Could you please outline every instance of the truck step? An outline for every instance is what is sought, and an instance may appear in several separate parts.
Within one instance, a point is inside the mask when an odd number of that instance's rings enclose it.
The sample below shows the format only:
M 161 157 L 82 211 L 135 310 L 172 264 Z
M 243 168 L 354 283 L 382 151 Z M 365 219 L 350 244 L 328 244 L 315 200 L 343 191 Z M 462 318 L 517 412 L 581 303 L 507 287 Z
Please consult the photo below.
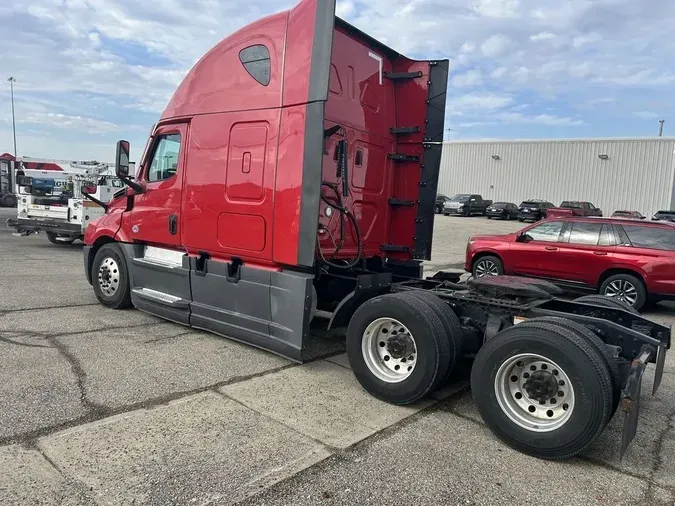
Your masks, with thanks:
M 187 308 L 189 304 L 189 301 L 166 293 L 146 288 L 135 288 L 131 290 L 133 294 L 146 300 L 168 306 L 178 308 Z

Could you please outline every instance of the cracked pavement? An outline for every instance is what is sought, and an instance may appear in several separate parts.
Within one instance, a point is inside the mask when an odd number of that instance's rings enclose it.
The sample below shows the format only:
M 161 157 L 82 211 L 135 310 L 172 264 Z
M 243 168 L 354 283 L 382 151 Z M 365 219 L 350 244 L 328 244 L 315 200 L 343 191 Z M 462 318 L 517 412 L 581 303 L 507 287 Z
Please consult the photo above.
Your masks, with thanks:
M 390 406 L 371 397 L 359 387 L 348 368 L 340 335 L 318 333 L 311 346 L 314 361 L 301 366 L 265 352 L 229 340 L 164 321 L 136 310 L 114 311 L 99 306 L 84 276 L 80 245 L 52 245 L 42 236 L 14 238 L 4 224 L 11 211 L 0 211 L 0 467 L 0 504 L 72 505 L 216 505 L 412 504 L 484 505 L 541 503 L 544 492 L 546 505 L 632 504 L 675 505 L 675 359 L 669 355 L 663 381 L 656 398 L 650 398 L 654 367 L 645 373 L 639 432 L 623 461 L 618 460 L 622 415 L 616 415 L 598 441 L 581 457 L 564 462 L 542 462 L 515 452 L 498 441 L 482 423 L 460 370 L 455 384 L 413 407 Z M 433 261 L 426 266 L 428 272 L 461 265 L 466 239 L 470 234 L 514 230 L 520 225 L 483 220 L 438 217 Z M 668 324 L 675 323 L 675 306 L 662 305 L 651 316 Z

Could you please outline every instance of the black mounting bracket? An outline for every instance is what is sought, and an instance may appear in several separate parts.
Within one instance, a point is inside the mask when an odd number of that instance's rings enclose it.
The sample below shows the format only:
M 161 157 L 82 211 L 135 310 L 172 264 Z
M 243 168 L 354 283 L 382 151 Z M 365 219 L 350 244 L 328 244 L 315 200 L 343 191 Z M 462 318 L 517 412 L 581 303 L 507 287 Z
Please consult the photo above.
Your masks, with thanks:
M 389 205 L 396 206 L 400 206 L 411 207 L 415 205 L 415 201 L 411 200 L 401 199 L 393 197 L 394 198 L 389 198 L 388 201 Z
M 394 161 L 417 162 L 419 161 L 419 156 L 415 155 L 408 155 L 400 153 L 388 153 L 388 158 Z
M 409 252 L 410 248 L 406 246 L 396 245 L 390 244 L 386 244 L 380 246 L 381 251 L 386 252 Z
M 410 127 L 393 127 L 389 129 L 391 134 L 398 135 L 403 134 L 407 134 L 416 133 L 420 132 L 420 127 L 418 126 L 412 126 Z
M 423 71 L 418 71 L 416 72 L 386 72 L 382 75 L 387 78 L 391 80 L 400 80 L 413 79 L 418 78 L 423 76 Z

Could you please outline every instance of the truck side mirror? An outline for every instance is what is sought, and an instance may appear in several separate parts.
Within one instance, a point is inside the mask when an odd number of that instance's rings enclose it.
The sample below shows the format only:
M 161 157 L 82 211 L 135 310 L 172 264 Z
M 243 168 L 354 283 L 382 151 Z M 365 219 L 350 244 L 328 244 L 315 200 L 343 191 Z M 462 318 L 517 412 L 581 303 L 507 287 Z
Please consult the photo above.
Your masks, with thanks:
M 132 180 L 129 176 L 130 160 L 129 162 L 130 142 L 123 140 L 117 141 L 116 155 L 115 172 L 118 178 L 131 188 L 137 193 L 143 193 L 144 189 L 142 186 Z
M 123 178 L 128 177 L 129 173 L 130 143 L 124 140 L 117 141 L 115 170 L 117 176 L 122 179 Z

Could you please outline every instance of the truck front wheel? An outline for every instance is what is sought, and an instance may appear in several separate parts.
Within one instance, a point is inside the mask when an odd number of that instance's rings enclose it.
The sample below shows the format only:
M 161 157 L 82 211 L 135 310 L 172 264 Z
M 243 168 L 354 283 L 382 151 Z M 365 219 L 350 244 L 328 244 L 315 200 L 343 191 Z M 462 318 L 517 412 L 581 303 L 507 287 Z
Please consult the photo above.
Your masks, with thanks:
M 471 375 L 471 384 L 474 401 L 484 421 L 497 437 L 516 450 L 538 458 L 553 459 L 569 458 L 581 452 L 596 439 L 608 422 L 613 406 L 612 381 L 606 364 L 599 351 L 573 328 L 533 319 L 526 325 L 514 325 L 499 333 L 485 344 L 476 356 Z
M 450 361 L 450 348 L 442 321 L 428 303 L 415 297 L 401 293 L 378 296 L 362 304 L 355 312 L 348 326 L 346 347 L 350 365 L 355 376 L 364 389 L 372 395 L 386 402 L 402 405 L 412 403 L 426 396 L 439 383 L 439 377 L 446 372 Z
M 128 272 L 125 258 L 118 245 L 114 243 L 110 243 L 102 246 L 97 252 L 95 256 L 92 268 L 92 278 L 94 291 L 97 298 L 101 304 L 114 309 L 120 309 L 132 307 Z

